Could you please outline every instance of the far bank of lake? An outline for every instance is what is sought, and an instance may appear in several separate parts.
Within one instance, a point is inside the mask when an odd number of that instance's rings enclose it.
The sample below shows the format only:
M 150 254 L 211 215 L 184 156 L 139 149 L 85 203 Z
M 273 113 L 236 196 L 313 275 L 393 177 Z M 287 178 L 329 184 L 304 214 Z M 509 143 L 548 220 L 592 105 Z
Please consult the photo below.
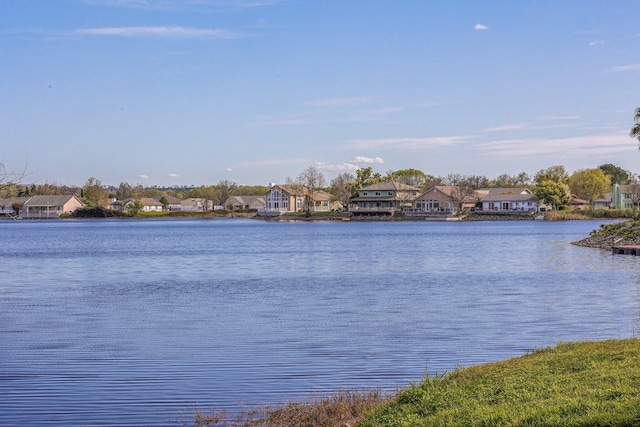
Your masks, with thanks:
M 326 221 L 285 223 L 232 219 L 184 219 L 168 221 L 144 220 L 0 221 L 1 248 L 0 349 L 0 425 L 176 425 L 192 416 L 192 407 L 246 405 L 304 399 L 313 393 L 330 392 L 343 387 L 381 387 L 390 390 L 421 378 L 421 374 L 505 359 L 560 342 L 631 337 L 640 325 L 640 270 L 635 257 L 612 257 L 610 252 L 571 245 L 607 221 L 355 222 Z

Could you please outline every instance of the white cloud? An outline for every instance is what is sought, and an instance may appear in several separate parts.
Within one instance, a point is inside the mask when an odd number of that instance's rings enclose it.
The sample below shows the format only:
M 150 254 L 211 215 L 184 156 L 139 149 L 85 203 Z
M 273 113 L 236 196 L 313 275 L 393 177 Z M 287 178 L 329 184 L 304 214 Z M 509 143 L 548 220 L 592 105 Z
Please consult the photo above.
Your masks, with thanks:
M 638 64 L 632 64 L 620 66 L 610 67 L 610 71 L 614 72 L 618 72 L 635 71 L 640 72 L 640 63 Z
M 149 176 L 144 174 L 139 174 L 141 175 L 137 175 L 138 178 L 143 179 L 149 179 Z
M 598 41 L 593 41 L 589 43 L 589 46 L 594 46 L 603 45 L 604 43 L 604 41 L 596 40 Z
M 229 167 L 224 169 L 226 172 L 232 172 L 233 170 L 233 169 Z
M 330 164 L 326 164 L 321 162 L 317 162 L 316 165 L 319 169 L 330 171 L 355 171 L 361 168 L 360 167 L 352 163 Z
M 481 24 L 477 24 L 474 26 L 474 30 L 488 30 L 489 28 L 488 26 Z
M 181 176 L 180 174 L 172 173 L 168 174 L 167 176 L 172 178 L 176 178 Z
M 230 31 L 217 29 L 204 29 L 174 26 L 162 26 L 160 27 L 115 27 L 95 28 L 79 29 L 74 31 L 75 34 L 99 36 L 132 37 L 148 37 L 171 38 L 199 38 L 222 39 L 231 39 L 243 37 L 241 35 Z
M 382 158 L 378 157 L 373 158 L 362 156 L 357 156 L 350 162 L 355 163 L 376 164 L 383 164 L 384 160 Z

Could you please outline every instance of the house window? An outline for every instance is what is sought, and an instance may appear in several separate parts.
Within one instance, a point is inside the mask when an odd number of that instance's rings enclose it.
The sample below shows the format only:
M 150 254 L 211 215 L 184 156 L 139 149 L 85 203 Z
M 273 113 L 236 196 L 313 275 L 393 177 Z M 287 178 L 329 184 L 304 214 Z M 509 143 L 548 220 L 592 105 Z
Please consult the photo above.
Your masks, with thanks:
M 502 205 L 502 210 L 509 210 L 509 202 L 503 202 Z
M 363 192 L 363 196 L 367 196 L 368 194 L 368 192 Z
M 380 196 L 382 194 L 380 192 L 376 192 L 375 194 L 376 196 Z
M 393 192 L 389 191 L 388 194 L 389 196 L 393 196 Z

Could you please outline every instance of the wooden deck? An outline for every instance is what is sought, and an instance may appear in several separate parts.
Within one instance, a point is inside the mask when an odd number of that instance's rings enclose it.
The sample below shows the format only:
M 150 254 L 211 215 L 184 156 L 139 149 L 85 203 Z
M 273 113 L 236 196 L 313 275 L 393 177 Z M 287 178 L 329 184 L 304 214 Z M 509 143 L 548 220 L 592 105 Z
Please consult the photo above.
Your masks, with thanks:
M 635 256 L 640 255 L 640 245 L 627 245 L 623 246 L 613 246 L 612 249 L 613 254 L 633 255 Z

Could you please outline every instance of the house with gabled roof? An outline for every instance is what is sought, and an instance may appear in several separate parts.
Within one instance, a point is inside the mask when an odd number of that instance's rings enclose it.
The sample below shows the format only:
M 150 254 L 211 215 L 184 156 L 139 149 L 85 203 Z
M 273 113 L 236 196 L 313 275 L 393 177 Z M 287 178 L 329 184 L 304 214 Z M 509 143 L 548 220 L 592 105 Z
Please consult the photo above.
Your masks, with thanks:
M 640 183 L 633 183 L 629 184 L 614 184 L 612 189 L 611 206 L 616 209 L 638 208 L 640 205 Z
M 84 207 L 84 203 L 75 195 L 37 195 L 29 198 L 24 204 L 20 212 L 20 218 L 56 218 L 64 214 L 70 214 L 77 209 Z
M 177 211 L 181 210 L 182 204 L 181 205 L 182 200 L 174 196 L 165 194 L 166 195 L 159 195 L 154 197 L 155 200 L 160 201 L 162 201 L 163 196 L 166 201 L 166 209 L 172 211 Z
M 539 199 L 534 195 L 532 191 L 527 188 L 521 188 L 516 187 L 512 188 L 484 188 L 477 191 L 481 200 L 482 205 L 481 209 L 476 208 L 476 213 L 534 213 L 538 211 L 538 207 Z
M 30 198 L 26 197 L 13 197 L 9 198 L 0 198 L 0 215 L 9 216 L 15 216 L 20 213 L 15 211 L 14 206 L 22 206 Z
M 456 187 L 448 186 L 441 186 L 437 185 L 431 187 L 416 197 L 412 202 L 412 207 L 404 210 L 405 214 L 412 215 L 420 214 L 425 215 L 431 214 L 436 215 L 452 215 L 458 212 L 457 203 L 454 194 Z
M 309 205 L 311 212 L 326 212 L 330 211 L 330 207 L 331 195 L 323 190 L 310 191 L 310 189 L 303 185 L 293 184 L 272 184 L 269 190 L 265 196 L 265 207 L 259 210 L 260 215 L 279 215 L 283 213 L 296 212 L 306 210 Z
M 263 195 L 261 196 L 232 196 L 227 199 L 224 206 L 230 210 L 244 210 L 255 209 L 257 210 L 265 208 L 266 204 L 265 196 Z
M 400 211 L 404 208 L 411 208 L 413 199 L 421 192 L 419 188 L 394 181 L 385 181 L 362 188 L 357 190 L 358 196 L 354 198 L 350 199 L 350 204 L 349 211 L 354 215 L 393 215 L 394 212 Z

